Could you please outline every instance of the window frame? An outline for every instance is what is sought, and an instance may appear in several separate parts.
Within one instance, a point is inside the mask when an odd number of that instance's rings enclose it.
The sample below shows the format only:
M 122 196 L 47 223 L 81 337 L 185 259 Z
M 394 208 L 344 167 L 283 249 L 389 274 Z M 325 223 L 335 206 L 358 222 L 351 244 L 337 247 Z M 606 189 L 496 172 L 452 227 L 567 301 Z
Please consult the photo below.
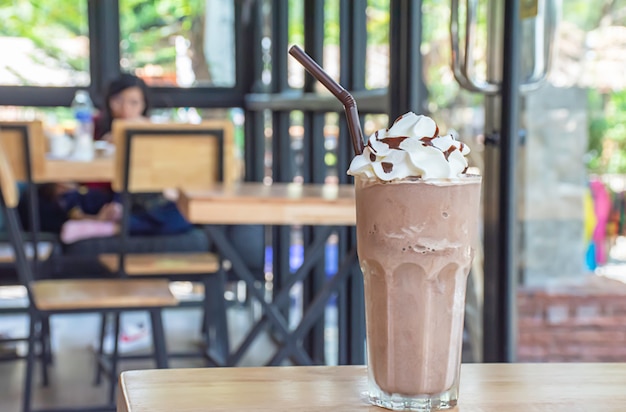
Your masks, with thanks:
M 39 86 L 0 86 L 0 105 L 44 107 L 64 106 L 69 107 L 76 90 L 88 90 L 96 103 L 102 101 L 108 82 L 122 72 L 120 64 L 120 49 L 119 0 L 86 0 L 88 16 L 90 85 L 84 87 L 74 86 L 59 87 Z M 244 81 L 245 77 L 246 57 L 242 41 L 242 1 L 233 0 L 235 8 L 235 85 L 231 87 L 192 87 L 188 88 L 151 86 L 151 104 L 155 108 L 175 108 L 182 107 L 215 108 L 244 107 L 244 96 L 248 86 Z

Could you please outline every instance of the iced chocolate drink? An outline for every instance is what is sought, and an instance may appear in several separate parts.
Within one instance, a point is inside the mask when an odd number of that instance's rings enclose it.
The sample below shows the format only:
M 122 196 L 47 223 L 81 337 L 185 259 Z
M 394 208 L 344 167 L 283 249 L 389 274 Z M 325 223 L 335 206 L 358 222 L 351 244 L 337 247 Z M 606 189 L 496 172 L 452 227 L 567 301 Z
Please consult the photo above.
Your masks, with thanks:
M 409 113 L 397 120 L 389 130 L 380 130 L 371 136 L 362 154 L 353 159 L 349 173 L 355 176 L 357 217 L 357 243 L 359 260 L 364 274 L 370 399 L 374 404 L 392 409 L 436 410 L 453 407 L 457 401 L 462 342 L 466 282 L 472 260 L 477 227 L 481 177 L 464 175 L 467 165 L 465 155 L 470 150 L 451 136 L 439 136 L 437 126 L 430 118 Z

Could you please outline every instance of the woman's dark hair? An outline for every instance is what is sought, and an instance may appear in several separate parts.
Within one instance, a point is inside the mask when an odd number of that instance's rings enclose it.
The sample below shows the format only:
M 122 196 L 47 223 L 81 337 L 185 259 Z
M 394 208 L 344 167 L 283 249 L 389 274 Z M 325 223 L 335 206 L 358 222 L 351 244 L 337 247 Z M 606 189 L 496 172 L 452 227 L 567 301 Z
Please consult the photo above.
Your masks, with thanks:
M 138 87 L 142 92 L 144 99 L 144 110 L 141 115 L 146 116 L 150 108 L 149 90 L 145 82 L 140 78 L 128 73 L 124 73 L 110 82 L 105 96 L 104 105 L 104 109 L 95 131 L 95 138 L 99 139 L 105 134 L 111 131 L 113 120 L 110 105 L 110 99 L 125 90 L 134 87 Z

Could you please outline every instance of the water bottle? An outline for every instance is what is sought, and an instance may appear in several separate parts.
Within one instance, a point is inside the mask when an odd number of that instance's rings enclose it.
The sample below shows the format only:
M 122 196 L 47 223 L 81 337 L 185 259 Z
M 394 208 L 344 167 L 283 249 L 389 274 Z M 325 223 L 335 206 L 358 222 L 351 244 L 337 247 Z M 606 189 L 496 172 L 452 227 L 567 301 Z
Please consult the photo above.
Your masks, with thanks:
M 75 95 L 71 105 L 74 116 L 76 122 L 74 136 L 74 150 L 73 157 L 75 160 L 88 161 L 94 159 L 94 147 L 93 143 L 94 125 L 93 120 L 94 106 L 87 91 L 83 90 L 78 90 Z

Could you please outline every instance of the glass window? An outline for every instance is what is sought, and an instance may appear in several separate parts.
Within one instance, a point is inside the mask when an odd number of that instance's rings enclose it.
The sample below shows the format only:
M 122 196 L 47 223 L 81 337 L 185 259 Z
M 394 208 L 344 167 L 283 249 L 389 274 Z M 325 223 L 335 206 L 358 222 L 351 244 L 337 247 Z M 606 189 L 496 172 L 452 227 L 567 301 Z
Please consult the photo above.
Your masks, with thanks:
M 325 70 L 335 81 L 339 82 L 340 72 L 340 52 L 339 45 L 340 37 L 339 18 L 340 6 L 338 0 L 326 0 L 324 14 L 324 57 L 323 66 Z M 317 82 L 316 86 L 318 90 L 326 92 L 324 86 Z
M 70 108 L 61 106 L 55 107 L 12 106 L 0 106 L 0 121 L 21 121 L 42 120 L 44 123 L 44 127 L 53 127 L 59 125 L 67 129 L 73 127 L 74 120 L 72 112 Z
M 121 66 L 123 70 L 133 72 L 144 79 L 150 86 L 175 87 L 233 87 L 236 82 L 235 60 L 234 1 L 212 0 L 185 0 L 181 1 L 161 0 L 150 1 L 140 0 L 119 0 L 121 40 L 120 44 Z
M 326 0 L 324 4 L 324 36 L 323 61 L 316 60 L 335 81 L 339 81 L 339 65 L 340 61 L 339 40 L 339 4 L 338 0 Z M 299 0 L 290 0 L 288 10 L 289 13 L 288 38 L 289 45 L 294 44 L 299 46 L 304 49 L 304 3 Z M 304 68 L 294 59 L 289 57 L 287 61 L 288 67 L 288 82 L 290 87 L 295 88 L 302 88 L 304 84 Z M 319 82 L 315 82 L 315 90 L 322 93 L 327 94 L 328 92 L 324 86 Z
M 366 89 L 372 89 L 383 88 L 388 87 L 389 81 L 389 24 L 390 16 L 389 12 L 390 0 L 369 0 L 367 5 L 366 14 L 367 39 L 366 62 L 365 71 L 366 69 Z
M 89 64 L 89 47 L 87 9 L 87 1 L 63 0 L 52 2 L 44 0 L 14 0 L 0 2 L 0 51 L 2 55 L 0 62 L 0 85 L 51 86 L 86 86 L 90 85 Z
M 290 0 L 288 6 L 288 43 L 298 45 L 302 48 L 304 48 L 304 5 L 302 1 Z M 290 57 L 287 59 L 288 71 L 288 83 L 291 88 L 301 88 L 304 84 L 304 68 L 294 59 Z

